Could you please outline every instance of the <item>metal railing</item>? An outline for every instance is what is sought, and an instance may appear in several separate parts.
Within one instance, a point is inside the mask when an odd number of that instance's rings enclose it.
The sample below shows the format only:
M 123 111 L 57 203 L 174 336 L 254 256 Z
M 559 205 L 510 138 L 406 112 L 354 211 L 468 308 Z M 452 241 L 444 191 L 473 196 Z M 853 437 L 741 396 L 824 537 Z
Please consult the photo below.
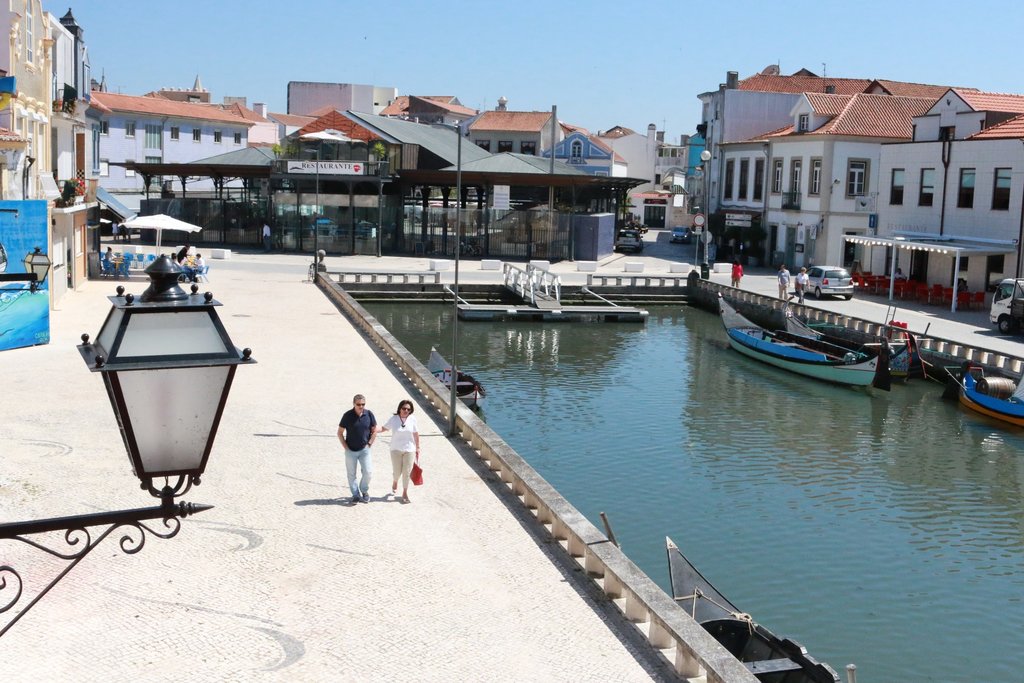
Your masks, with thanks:
M 798 191 L 782 192 L 782 203 L 781 208 L 784 210 L 800 210 L 801 206 L 801 200 L 802 194 Z
M 503 263 L 503 285 L 533 305 L 536 305 L 536 298 L 538 293 L 542 293 L 547 297 L 559 302 L 561 301 L 561 282 L 560 277 L 534 265 L 527 265 L 525 270 L 508 263 Z

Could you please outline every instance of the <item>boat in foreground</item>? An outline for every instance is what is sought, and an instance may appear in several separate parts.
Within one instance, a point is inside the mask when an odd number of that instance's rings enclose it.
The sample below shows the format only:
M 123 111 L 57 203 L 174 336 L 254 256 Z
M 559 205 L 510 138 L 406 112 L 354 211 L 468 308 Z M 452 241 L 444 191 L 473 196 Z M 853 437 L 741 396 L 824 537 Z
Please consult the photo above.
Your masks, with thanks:
M 816 660 L 797 642 L 777 635 L 753 621 L 749 615 L 741 612 L 720 593 L 686 558 L 672 540 L 666 537 L 667 551 L 672 594 L 677 603 L 763 683 L 838 683 L 840 677 L 829 665 Z
M 1009 378 L 997 377 L 984 377 L 982 368 L 967 363 L 959 377 L 953 377 L 957 387 L 960 404 L 971 410 L 994 419 L 1024 428 L 1024 380 L 1018 384 Z
M 784 330 L 771 331 L 754 324 L 741 315 L 719 295 L 721 318 L 732 348 L 747 356 L 785 370 L 832 383 L 854 386 L 871 386 L 888 391 L 891 385 L 888 344 L 883 341 L 877 355 L 871 356 L 862 351 L 842 346 L 820 339 Z
M 456 395 L 470 407 L 480 407 L 487 393 L 480 383 L 470 374 L 457 370 Z M 432 346 L 427 369 L 449 389 L 451 388 L 451 366 Z

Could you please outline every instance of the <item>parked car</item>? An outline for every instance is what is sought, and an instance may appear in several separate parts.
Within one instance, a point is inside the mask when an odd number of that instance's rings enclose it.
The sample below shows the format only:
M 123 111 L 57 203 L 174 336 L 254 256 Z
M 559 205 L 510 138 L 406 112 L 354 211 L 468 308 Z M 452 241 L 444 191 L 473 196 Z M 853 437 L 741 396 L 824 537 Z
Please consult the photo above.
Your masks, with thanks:
M 643 250 L 643 240 L 639 231 L 632 229 L 624 229 L 619 232 L 614 245 L 615 251 L 623 252 L 627 251 L 638 252 Z
M 825 295 L 841 296 L 847 300 L 853 299 L 854 285 L 851 275 L 848 270 L 840 266 L 811 266 L 808 270 L 808 291 L 814 294 L 815 298 L 820 299 Z
M 692 243 L 692 232 L 689 227 L 681 226 L 677 226 L 672 229 L 671 238 L 671 243 L 677 243 L 688 244 Z

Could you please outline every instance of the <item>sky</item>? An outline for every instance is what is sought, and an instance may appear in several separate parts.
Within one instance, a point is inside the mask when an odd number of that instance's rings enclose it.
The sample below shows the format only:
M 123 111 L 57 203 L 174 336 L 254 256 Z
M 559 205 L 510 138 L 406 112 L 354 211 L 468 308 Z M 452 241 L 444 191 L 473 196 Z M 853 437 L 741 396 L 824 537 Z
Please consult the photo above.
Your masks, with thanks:
M 692 2 L 688 0 L 633 2 L 597 0 L 429 1 L 303 0 L 287 3 L 264 0 L 177 0 L 173 2 L 106 0 L 86 0 L 70 5 L 87 42 L 94 79 L 105 76 L 109 91 L 138 95 L 164 87 L 190 88 L 198 75 L 215 103 L 227 96 L 246 96 L 249 105 L 265 101 L 272 112 L 287 112 L 287 83 L 292 80 L 368 84 L 397 88 L 400 95 L 454 95 L 467 107 L 492 110 L 503 95 L 512 111 L 547 111 L 557 105 L 559 119 L 598 132 L 620 124 L 643 133 L 651 122 L 671 141 L 694 132 L 702 114 L 697 94 L 718 88 L 731 70 L 746 78 L 775 63 L 785 75 L 804 68 L 821 75 L 975 87 L 986 91 L 1024 93 L 1024 77 L 1019 69 L 1019 32 L 1024 23 L 1024 3 L 999 5 L 998 15 L 944 0 L 863 0 L 859 3 L 793 0 L 783 3 L 741 0 Z M 62 17 L 70 4 L 43 0 L 43 9 Z

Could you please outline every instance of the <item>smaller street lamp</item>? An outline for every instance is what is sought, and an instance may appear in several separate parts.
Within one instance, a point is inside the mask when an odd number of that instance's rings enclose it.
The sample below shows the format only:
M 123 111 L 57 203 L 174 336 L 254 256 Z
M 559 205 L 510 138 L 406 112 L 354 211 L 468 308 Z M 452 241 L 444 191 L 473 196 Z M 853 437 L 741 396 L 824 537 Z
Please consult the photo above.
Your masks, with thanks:
M 708 265 L 708 243 L 710 235 L 710 224 L 709 220 L 710 214 L 710 161 L 713 155 L 709 150 L 705 148 L 700 155 L 704 168 L 703 176 L 705 200 L 704 212 L 705 218 L 704 232 L 700 237 L 704 247 L 704 254 L 702 276 L 707 277 L 704 274 Z
M 240 351 L 233 345 L 217 313 L 212 293 L 199 294 L 197 284 L 187 294 L 178 284 L 181 268 L 164 254 L 145 270 L 152 282 L 138 300 L 118 286 L 116 296 L 109 298 L 113 305 L 94 343 L 85 333 L 78 348 L 88 368 L 102 376 L 133 470 L 143 489 L 161 500 L 160 506 L 49 519 L 0 524 L 0 540 L 17 540 L 68 562 L 68 566 L 0 631 L 1 637 L 59 581 L 115 529 L 134 530 L 138 536 L 123 535 L 118 545 L 129 555 L 141 550 L 147 532 L 159 538 L 172 538 L 180 529 L 180 518 L 206 510 L 212 506 L 173 502 L 196 484 L 204 473 L 237 366 L 255 363 L 248 348 Z M 0 614 L 12 609 L 21 597 L 23 582 L 15 568 L 0 564 Z M 28 536 L 62 530 L 67 548 L 52 549 Z M 157 531 L 141 522 L 162 518 L 165 530 Z M 93 541 L 89 527 L 107 526 Z
M 45 253 L 42 253 L 41 248 L 37 246 L 25 257 L 23 261 L 26 273 L 34 275 L 34 279 L 30 281 L 30 291 L 36 291 L 40 285 L 44 282 L 47 276 L 51 265 L 51 261 Z

